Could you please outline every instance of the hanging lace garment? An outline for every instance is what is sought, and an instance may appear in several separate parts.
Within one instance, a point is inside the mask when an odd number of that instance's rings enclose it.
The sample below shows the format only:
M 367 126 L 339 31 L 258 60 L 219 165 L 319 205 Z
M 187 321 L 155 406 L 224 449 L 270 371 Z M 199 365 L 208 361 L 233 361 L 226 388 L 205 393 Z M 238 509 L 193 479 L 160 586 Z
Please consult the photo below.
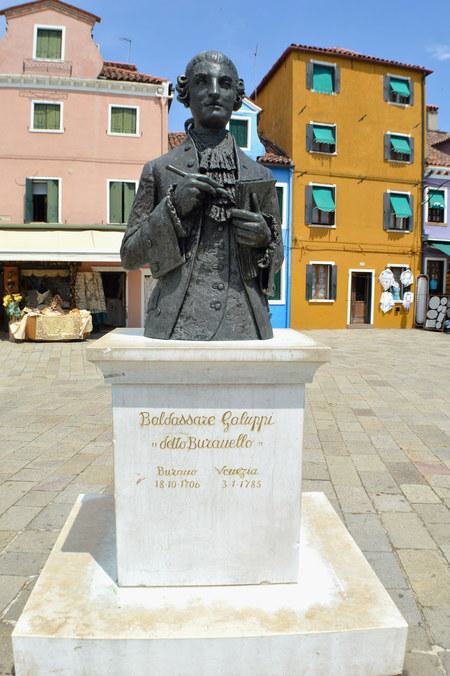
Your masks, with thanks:
M 380 307 L 383 313 L 386 313 L 391 310 L 395 303 L 394 300 L 392 293 L 389 291 L 384 291 L 381 295 L 380 303 Z

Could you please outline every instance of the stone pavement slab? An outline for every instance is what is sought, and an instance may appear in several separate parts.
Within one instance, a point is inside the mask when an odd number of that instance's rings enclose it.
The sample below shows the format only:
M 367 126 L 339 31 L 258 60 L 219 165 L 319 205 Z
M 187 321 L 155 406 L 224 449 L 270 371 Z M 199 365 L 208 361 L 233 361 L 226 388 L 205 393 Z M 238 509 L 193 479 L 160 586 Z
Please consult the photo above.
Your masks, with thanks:
M 436 354 L 440 364 L 450 365 L 450 335 L 419 331 L 308 331 L 310 336 L 332 348 L 331 361 L 319 370 L 313 383 L 308 386 L 303 477 L 305 490 L 324 490 L 410 625 L 405 676 L 429 676 L 450 674 L 449 619 L 450 579 L 450 529 L 448 505 L 450 498 L 450 382 L 436 366 Z M 77 495 L 81 492 L 112 492 L 112 428 L 110 391 L 94 365 L 86 361 L 85 343 L 14 344 L 0 338 L 0 676 L 11 674 L 12 658 L 9 636 L 49 551 Z M 11 426 L 11 420 L 22 421 Z

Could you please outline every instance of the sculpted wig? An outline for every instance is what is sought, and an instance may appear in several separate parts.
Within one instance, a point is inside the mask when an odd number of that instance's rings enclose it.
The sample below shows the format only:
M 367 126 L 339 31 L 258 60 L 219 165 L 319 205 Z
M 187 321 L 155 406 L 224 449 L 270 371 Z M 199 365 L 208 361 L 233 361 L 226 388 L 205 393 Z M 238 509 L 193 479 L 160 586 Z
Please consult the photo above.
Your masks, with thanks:
M 196 64 L 202 61 L 208 61 L 214 63 L 226 64 L 232 71 L 236 81 L 235 87 L 236 91 L 236 97 L 233 110 L 237 110 L 241 107 L 243 98 L 245 94 L 245 88 L 243 80 L 239 76 L 235 65 L 226 55 L 221 52 L 215 51 L 206 51 L 194 56 L 188 64 L 186 68 L 185 75 L 178 76 L 177 81 L 176 89 L 178 93 L 177 100 L 184 104 L 185 107 L 189 107 L 190 103 L 189 96 L 189 84 L 193 69 Z

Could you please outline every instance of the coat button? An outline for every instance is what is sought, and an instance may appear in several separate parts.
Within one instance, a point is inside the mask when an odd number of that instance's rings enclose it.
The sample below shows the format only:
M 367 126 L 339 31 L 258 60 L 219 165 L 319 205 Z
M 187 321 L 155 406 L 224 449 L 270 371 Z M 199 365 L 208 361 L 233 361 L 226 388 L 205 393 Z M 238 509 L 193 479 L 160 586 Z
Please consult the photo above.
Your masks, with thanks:
M 224 290 L 225 286 L 223 283 L 214 283 L 211 287 L 220 291 Z
M 223 232 L 224 227 L 221 225 L 220 224 L 217 228 L 218 232 Z
M 187 162 L 187 166 L 188 168 L 192 168 L 194 165 L 194 161 L 191 160 Z
M 222 305 L 219 301 L 212 301 L 210 304 L 211 309 L 215 309 L 217 311 L 221 309 Z
M 185 259 L 188 260 L 191 258 L 191 253 L 190 251 L 185 254 Z
M 149 238 L 147 241 L 147 245 L 149 249 L 150 248 L 152 247 L 152 242 Z
M 185 145 L 184 147 L 184 151 L 186 152 L 192 149 L 192 146 L 188 144 L 189 145 Z
M 161 313 L 161 309 L 160 307 L 156 307 L 154 310 L 154 314 L 157 316 L 159 316 Z

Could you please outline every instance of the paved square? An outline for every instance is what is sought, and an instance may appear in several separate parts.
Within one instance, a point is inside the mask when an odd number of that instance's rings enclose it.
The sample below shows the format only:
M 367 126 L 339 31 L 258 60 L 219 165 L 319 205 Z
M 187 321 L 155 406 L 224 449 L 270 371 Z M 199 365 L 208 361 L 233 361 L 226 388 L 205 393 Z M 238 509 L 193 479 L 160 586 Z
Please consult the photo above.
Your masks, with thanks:
M 304 455 L 304 488 L 325 492 L 410 625 L 405 676 L 445 675 L 450 664 L 450 384 L 450 335 L 418 331 L 323 331 L 309 331 L 308 335 L 333 348 L 331 362 L 319 370 L 313 384 L 309 386 Z M 86 360 L 84 343 L 13 344 L 0 339 L 0 570 L 0 676 L 11 674 L 12 660 L 10 634 L 72 504 L 80 492 L 111 492 L 112 462 L 110 390 L 95 367 Z

